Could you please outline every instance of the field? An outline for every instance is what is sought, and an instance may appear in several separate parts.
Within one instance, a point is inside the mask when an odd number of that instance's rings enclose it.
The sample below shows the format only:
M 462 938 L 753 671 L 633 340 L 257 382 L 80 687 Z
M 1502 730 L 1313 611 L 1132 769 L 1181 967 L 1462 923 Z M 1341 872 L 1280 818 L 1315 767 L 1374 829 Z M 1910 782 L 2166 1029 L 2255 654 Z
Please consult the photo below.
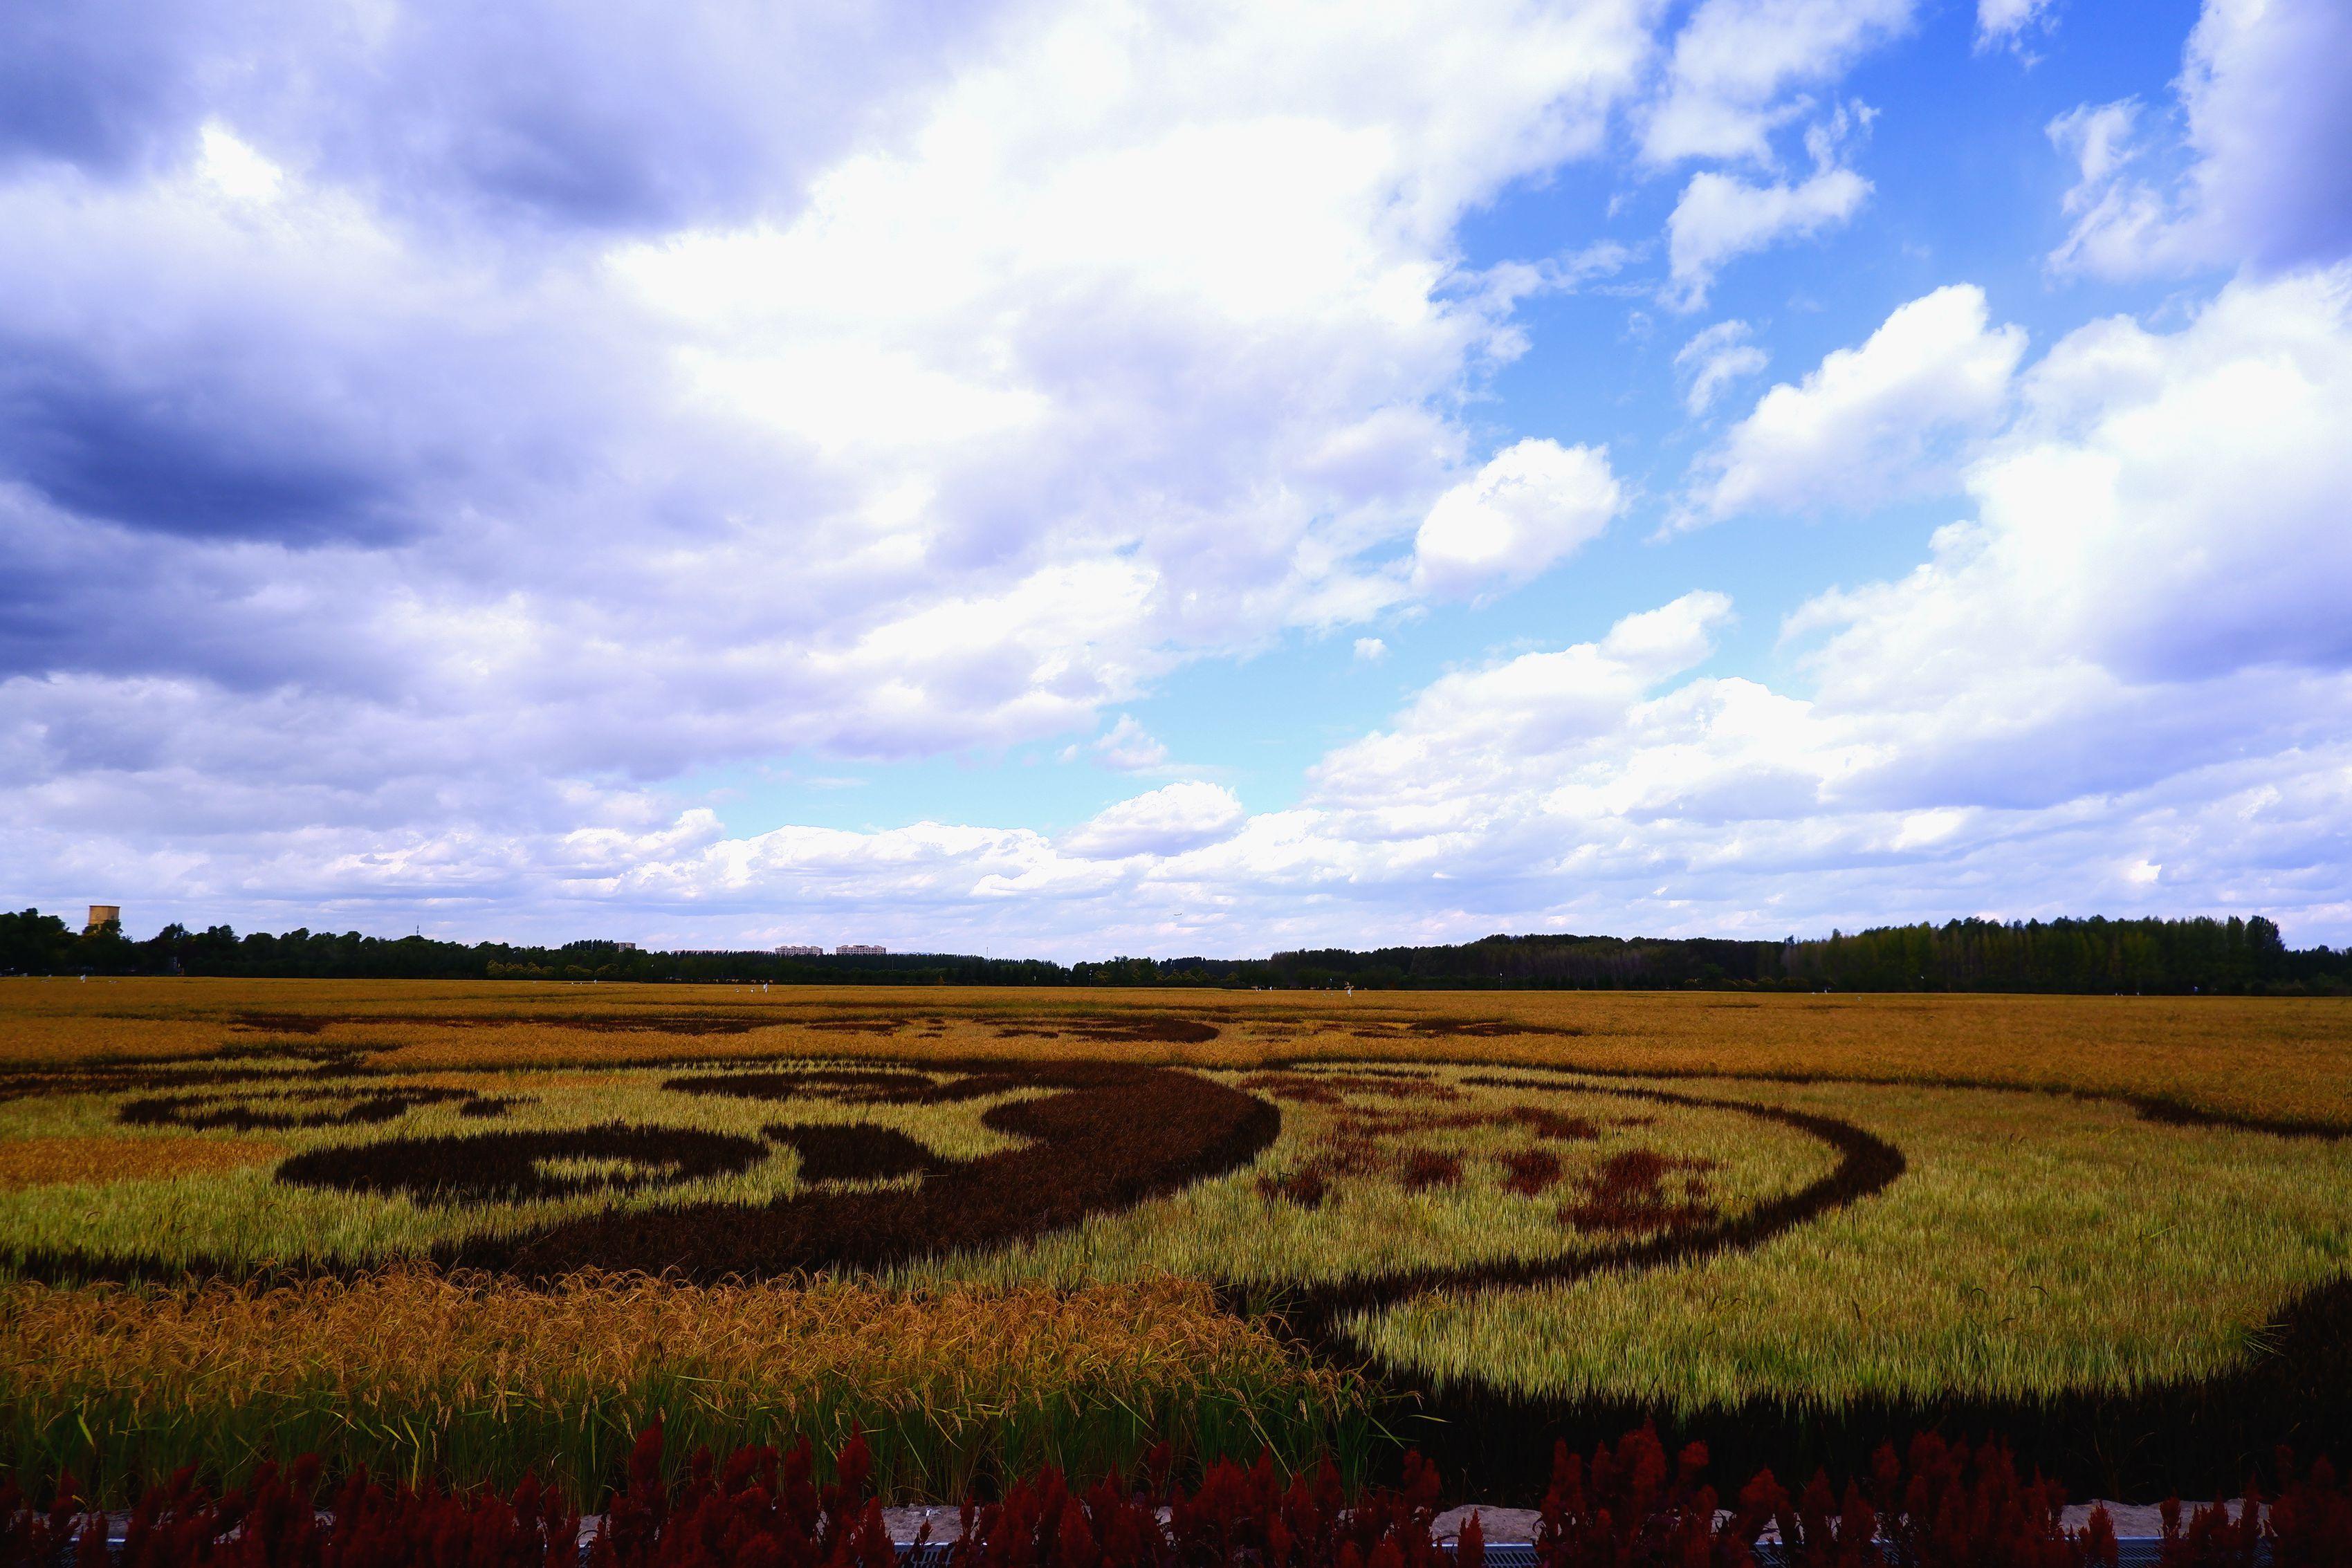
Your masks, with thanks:
M 715 1445 L 867 1428 L 890 1490 L 945 1494 L 1045 1459 L 1095 1474 L 1167 1439 L 1183 1460 L 1332 1448 L 1360 1470 L 1411 1439 L 1492 1491 L 1523 1484 L 1499 1458 L 1645 1419 L 1713 1438 L 1729 1467 L 1841 1452 L 1926 1423 L 1997 1430 L 2084 1487 L 2227 1485 L 2276 1440 L 2343 1443 L 2352 1376 L 2352 1003 L 2211 998 L 992 991 L 278 982 L 0 980 L 0 1439 L 18 1469 L 72 1469 L 117 1489 L 191 1461 L 226 1474 L 288 1443 L 395 1474 L 512 1481 L 530 1468 L 592 1496 L 648 1420 Z

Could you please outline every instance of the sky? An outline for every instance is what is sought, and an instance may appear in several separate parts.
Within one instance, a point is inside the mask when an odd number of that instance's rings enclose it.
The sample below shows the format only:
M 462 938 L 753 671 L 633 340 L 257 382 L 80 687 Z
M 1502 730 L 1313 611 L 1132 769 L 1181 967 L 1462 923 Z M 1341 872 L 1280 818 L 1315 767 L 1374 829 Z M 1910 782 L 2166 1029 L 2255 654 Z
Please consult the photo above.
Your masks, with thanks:
M 2352 8 L 2339 0 L 1651 0 L 719 5 L 383 0 L 0 3 L 0 893 L 13 907 L 119 903 L 133 936 L 165 924 L 700 946 L 818 943 L 1072 958 L 1455 941 L 1499 931 L 1780 936 L 1926 918 L 2266 913 L 2295 945 L 2352 942 Z

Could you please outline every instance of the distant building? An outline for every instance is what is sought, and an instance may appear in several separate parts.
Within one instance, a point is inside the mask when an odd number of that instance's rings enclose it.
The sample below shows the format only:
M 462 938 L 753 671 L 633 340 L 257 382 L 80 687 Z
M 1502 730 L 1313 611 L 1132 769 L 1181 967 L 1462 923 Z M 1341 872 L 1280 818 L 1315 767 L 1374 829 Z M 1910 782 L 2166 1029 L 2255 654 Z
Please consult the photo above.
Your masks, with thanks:
M 120 905 L 93 904 L 89 906 L 89 916 L 84 934 L 94 933 L 110 923 L 120 925 L 121 910 Z
M 564 951 L 636 951 L 638 945 L 635 942 L 606 939 L 583 939 L 565 944 Z
M 824 956 L 824 948 L 820 946 L 798 945 L 782 945 L 773 949 L 777 956 L 788 957 L 808 957 Z
M 838 946 L 835 949 L 836 956 L 884 956 L 887 952 L 887 947 L 878 945 L 845 944 Z

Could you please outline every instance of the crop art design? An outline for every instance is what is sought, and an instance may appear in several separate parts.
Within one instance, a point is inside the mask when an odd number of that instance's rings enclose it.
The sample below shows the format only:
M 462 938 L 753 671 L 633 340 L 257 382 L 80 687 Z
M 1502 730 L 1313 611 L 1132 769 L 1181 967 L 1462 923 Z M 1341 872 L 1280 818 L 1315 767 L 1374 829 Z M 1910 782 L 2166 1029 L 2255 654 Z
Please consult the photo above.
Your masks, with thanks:
M 228 1096 L 202 1092 L 135 1099 L 121 1105 L 118 1118 L 126 1125 L 173 1126 L 194 1131 L 230 1129 L 238 1131 L 281 1130 L 382 1124 L 424 1106 L 452 1103 L 464 1113 L 495 1113 L 498 1105 L 466 1088 L 424 1087 L 378 1090 L 294 1089 L 264 1093 L 247 1092 Z
M 814 1172 L 888 1167 L 914 1178 L 902 1184 L 799 1193 L 761 1206 L 715 1201 L 654 1211 L 604 1210 L 525 1237 L 459 1249 L 454 1260 L 550 1279 L 583 1267 L 677 1271 L 690 1279 L 758 1278 L 812 1269 L 877 1269 L 939 1252 L 987 1249 L 1079 1224 L 1093 1215 L 1131 1207 L 1246 1164 L 1277 1135 L 1280 1115 L 1267 1103 L 1194 1073 L 1163 1069 L 1078 1062 L 1008 1067 L 993 1063 L 969 1072 L 896 1084 L 811 1076 L 798 1098 L 910 1111 L 990 1103 L 978 1126 L 1012 1146 L 907 1171 L 909 1140 L 904 1134 L 778 1126 L 774 1130 Z M 726 1101 L 747 1093 L 763 1103 L 793 1097 L 775 1073 L 673 1078 L 669 1086 Z
M 1248 1165 L 1279 1133 L 1281 1113 L 1266 1100 L 1189 1071 L 1089 1062 L 991 1061 L 919 1069 L 806 1061 L 401 1076 L 295 1043 L 275 1056 L 241 1049 L 233 1060 L 12 1077 L 5 1085 L 11 1137 L 46 1147 L 106 1135 L 151 1157 L 109 1165 L 104 1224 L 87 1226 L 86 1166 L 51 1161 L 0 1207 L 0 1239 L 20 1272 L 64 1277 L 173 1276 L 193 1269 L 234 1277 L 267 1267 L 340 1271 L 411 1258 L 547 1280 L 583 1268 L 673 1272 L 688 1279 L 770 1278 L 814 1270 L 878 1270 L 941 1252 L 983 1250 L 1123 1211 Z M 177 1177 L 193 1169 L 219 1173 L 194 1194 Z M 230 1157 L 236 1148 L 268 1150 L 262 1160 Z
M 1076 1284 L 1152 1269 L 1222 1283 L 1292 1287 L 1303 1323 L 1431 1289 L 1572 1277 L 1601 1263 L 1700 1250 L 1766 1217 L 1782 1228 L 1900 1169 L 1900 1157 L 1879 1148 L 1858 1176 L 1838 1150 L 1862 1134 L 1738 1104 L 1546 1072 L 1504 1078 L 1463 1069 L 1361 1062 L 1220 1071 L 1098 1060 L 682 1060 L 598 1071 L 563 1067 L 400 1073 L 273 1016 L 254 1016 L 213 1057 L 13 1076 L 1 1085 L 14 1137 L 59 1150 L 110 1138 L 130 1155 L 100 1163 L 32 1162 L 0 1207 L 0 1239 L 21 1273 L 97 1278 L 363 1269 L 410 1258 L 548 1281 L 582 1269 L 635 1270 L 711 1281 L 830 1270 L 905 1278 L 976 1272 Z M 1125 1044 L 1194 1044 L 1209 1026 L 1155 1018 L 1000 1027 L 997 1034 Z M 88 1178 L 106 1185 L 102 1222 L 89 1226 Z M 724 1032 L 719 1019 L 684 1019 L 689 1037 Z
M 2024 1030 L 2052 1010 L 2019 1001 L 1951 1050 L 1904 1047 L 1917 1002 L 1874 1004 L 1885 1051 L 1839 1054 L 1807 1042 L 1843 1015 L 1830 1001 L 1157 998 L 866 992 L 782 998 L 564 987 L 500 1004 L 486 990 L 226 993 L 201 1017 L 91 986 L 17 994 L 73 1013 L 0 1041 L 0 1252 L 20 1297 L 144 1304 L 194 1291 L 176 1333 L 214 1334 L 206 1291 L 339 1301 L 493 1300 L 540 1363 L 574 1366 L 583 1292 L 654 1291 L 663 1318 L 724 1323 L 748 1301 L 862 1302 L 880 1354 L 959 1301 L 1027 1301 L 1117 1324 L 1040 1333 L 1087 1368 L 1144 1329 L 1248 1339 L 1249 1377 L 1189 1399 L 1194 1432 L 1251 1433 L 1289 1410 L 1307 1446 L 1331 1405 L 1298 1402 L 1298 1378 L 1409 1400 L 1423 1447 L 1499 1433 L 1537 1455 L 1563 1418 L 1615 1430 L 1651 1413 L 1767 1451 L 1789 1410 L 1877 1437 L 1917 1416 L 2014 1432 L 2024 1410 L 2069 1451 L 2111 1453 L 2123 1435 L 2196 1428 L 2230 1453 L 2308 1421 L 2351 1346 L 2352 1101 L 2310 1072 L 2292 1092 L 2136 1050 L 2050 1066 Z M 729 1387 L 774 1409 L 764 1352 Z M 583 1432 L 574 1392 L 548 1395 L 547 1431 Z M 1082 1418 L 1127 1464 L 1135 1431 Z M 880 1395 L 837 1416 L 877 1420 L 901 1406 Z M 1053 1407 L 1110 1413 L 1124 1406 L 1055 1393 Z M 97 1357 L 130 1388 L 144 1364 Z M 938 1358 L 887 1354 L 928 1381 Z M 676 1344 L 674 1323 L 625 1343 Z M 778 1319 L 763 1345 L 803 1343 Z
M 648 1128 L 615 1124 L 571 1132 L 504 1132 L 456 1136 L 403 1138 L 315 1150 L 292 1156 L 277 1168 L 280 1183 L 358 1193 L 404 1196 L 436 1202 L 517 1202 L 673 1185 L 741 1172 L 768 1155 L 766 1147 L 756 1139 L 677 1128 Z

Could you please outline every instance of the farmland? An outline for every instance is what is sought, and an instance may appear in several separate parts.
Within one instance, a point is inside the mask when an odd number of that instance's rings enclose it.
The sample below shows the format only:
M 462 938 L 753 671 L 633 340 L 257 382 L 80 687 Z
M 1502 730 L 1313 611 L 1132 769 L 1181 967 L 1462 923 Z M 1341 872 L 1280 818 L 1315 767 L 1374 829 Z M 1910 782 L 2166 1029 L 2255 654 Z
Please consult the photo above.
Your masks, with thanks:
M 2078 1473 L 2178 1479 L 2197 1443 L 2222 1468 L 2277 1439 L 2322 1437 L 2352 1315 L 2352 1005 L 2319 999 L 997 991 L 140 980 L 0 983 L 1 1431 L 18 1467 L 72 1467 L 114 1484 L 191 1460 L 225 1472 L 289 1435 L 341 1463 L 511 1481 L 529 1468 L 592 1491 L 649 1418 L 718 1444 L 867 1428 L 891 1490 L 940 1493 L 1042 1459 L 1097 1472 L 1167 1437 L 1189 1458 L 1335 1448 L 1350 1466 L 1376 1465 L 1391 1433 L 1475 1457 L 1467 1431 L 1598 1430 L 1639 1416 L 1763 1445 L 1943 1417 L 2001 1423 Z M 2154 1420 L 2179 1437 L 2116 1453 L 2112 1435 Z

